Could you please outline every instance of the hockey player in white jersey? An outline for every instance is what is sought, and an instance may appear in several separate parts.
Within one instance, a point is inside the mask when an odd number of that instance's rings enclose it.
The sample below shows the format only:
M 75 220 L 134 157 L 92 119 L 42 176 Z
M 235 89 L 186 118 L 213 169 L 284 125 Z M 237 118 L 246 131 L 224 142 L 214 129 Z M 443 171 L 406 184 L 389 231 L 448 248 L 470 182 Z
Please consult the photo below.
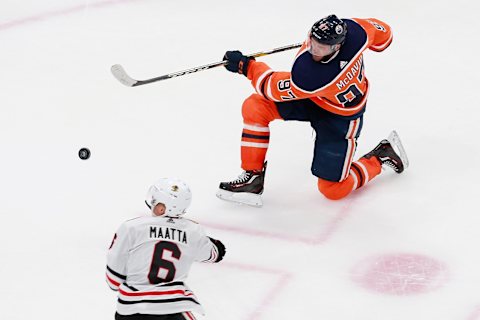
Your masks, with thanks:
M 184 283 L 193 261 L 215 263 L 222 260 L 226 251 L 221 241 L 207 237 L 202 227 L 198 224 L 182 217 L 191 202 L 191 190 L 182 180 L 165 178 L 159 180 L 149 188 L 145 202 L 151 210 L 152 215 L 129 220 L 123 223 L 115 234 L 107 255 L 106 280 L 111 289 L 118 291 L 117 311 L 115 315 L 115 320 L 172 320 L 195 319 L 192 312 L 205 313 L 193 292 Z

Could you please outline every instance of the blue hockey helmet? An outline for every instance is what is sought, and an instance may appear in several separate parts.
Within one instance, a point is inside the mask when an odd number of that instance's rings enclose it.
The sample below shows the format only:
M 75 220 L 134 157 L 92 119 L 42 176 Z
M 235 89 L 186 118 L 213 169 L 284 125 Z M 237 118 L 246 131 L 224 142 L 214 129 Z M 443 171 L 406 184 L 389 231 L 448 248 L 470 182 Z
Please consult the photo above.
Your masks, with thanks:
M 345 22 L 340 19 L 335 15 L 330 15 L 323 18 L 314 23 L 315 24 L 311 27 L 310 36 L 320 43 L 330 45 L 343 44 L 345 40 L 347 32 L 347 26 Z

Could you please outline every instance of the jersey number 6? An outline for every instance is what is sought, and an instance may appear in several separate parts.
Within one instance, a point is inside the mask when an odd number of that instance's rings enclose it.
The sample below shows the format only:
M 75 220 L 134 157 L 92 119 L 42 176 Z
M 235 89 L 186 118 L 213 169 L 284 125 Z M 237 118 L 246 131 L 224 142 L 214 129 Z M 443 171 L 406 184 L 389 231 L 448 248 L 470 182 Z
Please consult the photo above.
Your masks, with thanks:
M 151 284 L 157 284 L 165 282 L 171 282 L 174 278 L 176 272 L 176 268 L 173 262 L 169 260 L 164 259 L 163 256 L 164 252 L 169 251 L 171 252 L 171 257 L 178 260 L 181 256 L 181 252 L 179 248 L 175 243 L 164 241 L 159 241 L 155 246 L 151 265 L 150 270 L 148 274 L 148 278 Z M 159 277 L 159 273 L 161 269 L 167 270 L 165 277 Z

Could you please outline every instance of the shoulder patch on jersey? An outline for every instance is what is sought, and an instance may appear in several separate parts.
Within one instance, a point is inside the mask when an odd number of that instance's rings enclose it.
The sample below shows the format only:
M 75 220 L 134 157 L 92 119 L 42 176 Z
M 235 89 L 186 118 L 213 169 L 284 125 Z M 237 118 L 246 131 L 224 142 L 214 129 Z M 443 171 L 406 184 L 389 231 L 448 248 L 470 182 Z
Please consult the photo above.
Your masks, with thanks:
M 313 60 L 310 53 L 306 51 L 296 57 L 291 72 L 292 81 L 295 86 L 301 90 L 308 92 L 314 92 L 332 83 L 336 78 L 349 63 L 355 59 L 353 58 L 366 49 L 366 44 L 368 40 L 366 31 L 355 21 L 348 19 L 343 19 L 347 25 L 348 29 L 346 39 L 338 55 L 329 63 L 318 63 Z

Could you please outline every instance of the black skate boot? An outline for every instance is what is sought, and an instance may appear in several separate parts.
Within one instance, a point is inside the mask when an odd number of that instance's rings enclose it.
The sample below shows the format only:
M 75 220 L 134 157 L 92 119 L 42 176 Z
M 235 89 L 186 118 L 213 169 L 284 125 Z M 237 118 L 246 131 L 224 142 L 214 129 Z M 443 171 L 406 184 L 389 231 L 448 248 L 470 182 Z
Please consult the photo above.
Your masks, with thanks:
M 396 131 L 392 131 L 388 139 L 383 140 L 371 151 L 363 157 L 368 159 L 374 156 L 379 160 L 382 165 L 388 166 L 392 168 L 396 173 L 401 173 L 408 167 L 409 163 L 405 151 L 398 135 Z
M 264 180 L 267 162 L 266 161 L 262 170 L 243 171 L 241 175 L 235 180 L 228 182 L 220 182 L 219 189 L 216 195 L 219 199 L 257 207 L 261 207 L 263 204 L 261 197 L 264 189 Z

